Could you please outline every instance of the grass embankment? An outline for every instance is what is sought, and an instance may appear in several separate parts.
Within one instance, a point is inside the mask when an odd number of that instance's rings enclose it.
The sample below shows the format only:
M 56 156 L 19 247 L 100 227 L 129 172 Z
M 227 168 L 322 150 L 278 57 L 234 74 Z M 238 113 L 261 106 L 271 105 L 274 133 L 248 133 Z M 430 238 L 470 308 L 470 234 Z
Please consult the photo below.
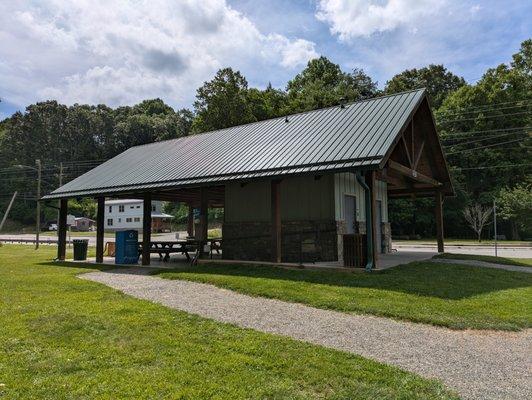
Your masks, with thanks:
M 5 245 L 0 248 L 0 398 L 7 399 L 135 398 L 232 399 L 307 399 L 311 398 L 358 399 L 447 399 L 456 397 L 445 390 L 441 384 L 361 357 L 272 335 L 261 333 L 207 320 L 145 301 L 134 299 L 102 285 L 77 278 L 77 274 L 90 271 L 89 267 L 74 267 L 47 262 L 55 255 L 55 248 L 43 248 L 37 252 L 28 246 Z
M 378 273 L 350 273 L 326 271 L 290 270 L 265 266 L 230 265 L 222 264 L 202 264 L 177 270 L 158 272 L 162 278 L 179 279 L 208 283 L 247 294 L 307 304 L 315 307 L 355 313 L 364 313 L 443 326 L 455 329 L 481 329 L 518 330 L 532 326 L 532 274 L 430 262 L 415 262 Z
M 451 253 L 444 253 L 433 256 L 433 258 L 437 258 L 459 260 L 473 260 L 480 261 L 497 264 L 510 265 L 532 267 L 532 258 L 515 258 L 499 257 L 484 255 L 459 254 Z

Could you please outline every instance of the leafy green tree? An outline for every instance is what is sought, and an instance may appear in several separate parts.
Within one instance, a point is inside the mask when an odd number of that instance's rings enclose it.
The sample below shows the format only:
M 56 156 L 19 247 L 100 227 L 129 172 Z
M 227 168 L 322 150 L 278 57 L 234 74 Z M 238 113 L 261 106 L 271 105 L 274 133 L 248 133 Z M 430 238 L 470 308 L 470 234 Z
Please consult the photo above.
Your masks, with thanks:
M 230 68 L 225 68 L 218 71 L 215 76 L 211 81 L 205 83 L 197 90 L 196 99 L 194 106 L 196 117 L 192 125 L 193 132 L 202 132 L 225 128 L 258 120 L 254 116 L 247 97 L 248 89 L 248 85 L 247 81 L 239 71 L 234 71 Z
M 523 43 L 520 53 L 513 56 L 514 61 L 509 65 L 502 64 L 495 68 L 488 70 L 476 85 L 462 87 L 447 98 L 436 114 L 437 121 L 450 166 L 462 172 L 465 191 L 471 193 L 472 198 L 484 204 L 489 203 L 502 187 L 515 185 L 524 181 L 529 174 L 532 161 L 530 130 L 532 115 L 529 104 L 532 99 L 532 92 L 529 88 L 532 78 L 525 65 L 530 65 L 530 40 Z M 480 165 L 483 169 L 477 169 Z
M 286 111 L 287 105 L 287 96 L 285 92 L 281 90 L 275 89 L 269 84 L 265 90 L 262 90 L 254 88 L 250 88 L 247 93 L 247 99 L 253 115 L 258 121 L 281 116 Z
M 339 65 L 333 63 L 324 56 L 309 61 L 306 68 L 293 79 L 289 81 L 287 86 L 288 98 L 288 112 L 297 112 L 311 110 L 336 105 L 343 101 L 352 102 L 358 100 L 375 96 L 377 93 L 377 86 L 375 82 L 360 69 L 355 69 L 350 73 L 346 73 L 342 71 Z
M 447 96 L 461 87 L 466 85 L 465 80 L 449 71 L 442 65 L 436 65 L 432 64 L 427 67 L 416 69 L 405 70 L 391 78 L 385 85 L 385 93 L 390 94 L 426 87 L 432 105 L 435 109 L 439 108 Z
M 497 202 L 499 215 L 504 219 L 512 222 L 513 232 L 513 238 L 517 239 L 519 238 L 518 229 L 526 234 L 532 234 L 532 184 L 528 183 L 517 184 L 514 188 L 504 188 L 500 191 Z

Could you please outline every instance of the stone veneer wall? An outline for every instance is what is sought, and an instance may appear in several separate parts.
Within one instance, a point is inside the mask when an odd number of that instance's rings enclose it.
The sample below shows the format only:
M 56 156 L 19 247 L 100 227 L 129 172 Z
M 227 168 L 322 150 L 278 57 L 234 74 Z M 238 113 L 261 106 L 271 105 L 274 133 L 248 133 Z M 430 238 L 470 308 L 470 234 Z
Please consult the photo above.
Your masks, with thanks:
M 282 238 L 281 242 L 282 248 L 282 262 L 288 262 L 337 261 L 337 228 L 336 221 L 284 221 L 281 226 Z M 223 258 L 228 259 L 262 261 L 271 261 L 272 257 L 271 250 L 271 224 L 267 222 L 225 222 L 223 226 Z

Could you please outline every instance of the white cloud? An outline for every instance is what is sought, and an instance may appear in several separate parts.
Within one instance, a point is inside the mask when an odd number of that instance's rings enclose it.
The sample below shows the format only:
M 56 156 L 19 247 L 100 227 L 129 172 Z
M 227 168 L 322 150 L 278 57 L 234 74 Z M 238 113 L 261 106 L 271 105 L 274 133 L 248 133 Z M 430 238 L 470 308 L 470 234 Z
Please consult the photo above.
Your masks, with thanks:
M 0 17 L 0 85 L 2 96 L 12 103 L 23 105 L 39 100 L 54 98 L 67 103 L 106 103 L 113 106 L 134 103 L 149 97 L 161 97 L 174 106 L 188 105 L 193 98 L 197 87 L 210 78 L 218 68 L 229 66 L 245 71 L 273 68 L 293 69 L 317 56 L 313 42 L 298 38 L 292 39 L 273 33 L 263 33 L 247 18 L 227 5 L 225 0 L 204 0 L 200 2 L 192 0 L 143 0 L 133 1 L 79 0 L 75 1 L 47 0 L 33 3 L 5 2 Z
M 420 18 L 435 13 L 443 5 L 444 0 L 386 0 L 382 1 L 368 0 L 320 0 L 316 14 L 318 19 L 329 24 L 331 33 L 339 36 L 340 40 L 348 41 L 358 37 L 368 37 L 379 32 L 391 31 L 399 27 L 407 25 L 411 29 L 415 29 L 415 24 Z
M 281 60 L 280 64 L 284 67 L 289 68 L 293 68 L 301 66 L 307 63 L 311 59 L 316 58 L 319 56 L 314 47 L 314 43 L 303 39 L 297 39 L 292 41 L 281 35 L 277 34 L 268 35 L 268 40 L 272 45 L 265 47 L 274 51 L 273 52 L 281 55 Z

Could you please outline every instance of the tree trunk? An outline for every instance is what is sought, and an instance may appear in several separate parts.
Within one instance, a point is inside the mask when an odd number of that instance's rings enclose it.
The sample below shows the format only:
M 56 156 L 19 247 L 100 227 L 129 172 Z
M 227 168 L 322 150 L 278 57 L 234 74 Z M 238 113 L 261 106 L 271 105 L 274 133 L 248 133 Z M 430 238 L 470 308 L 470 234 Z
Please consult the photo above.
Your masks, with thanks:
M 517 224 L 512 220 L 510 220 L 512 240 L 520 240 Z

